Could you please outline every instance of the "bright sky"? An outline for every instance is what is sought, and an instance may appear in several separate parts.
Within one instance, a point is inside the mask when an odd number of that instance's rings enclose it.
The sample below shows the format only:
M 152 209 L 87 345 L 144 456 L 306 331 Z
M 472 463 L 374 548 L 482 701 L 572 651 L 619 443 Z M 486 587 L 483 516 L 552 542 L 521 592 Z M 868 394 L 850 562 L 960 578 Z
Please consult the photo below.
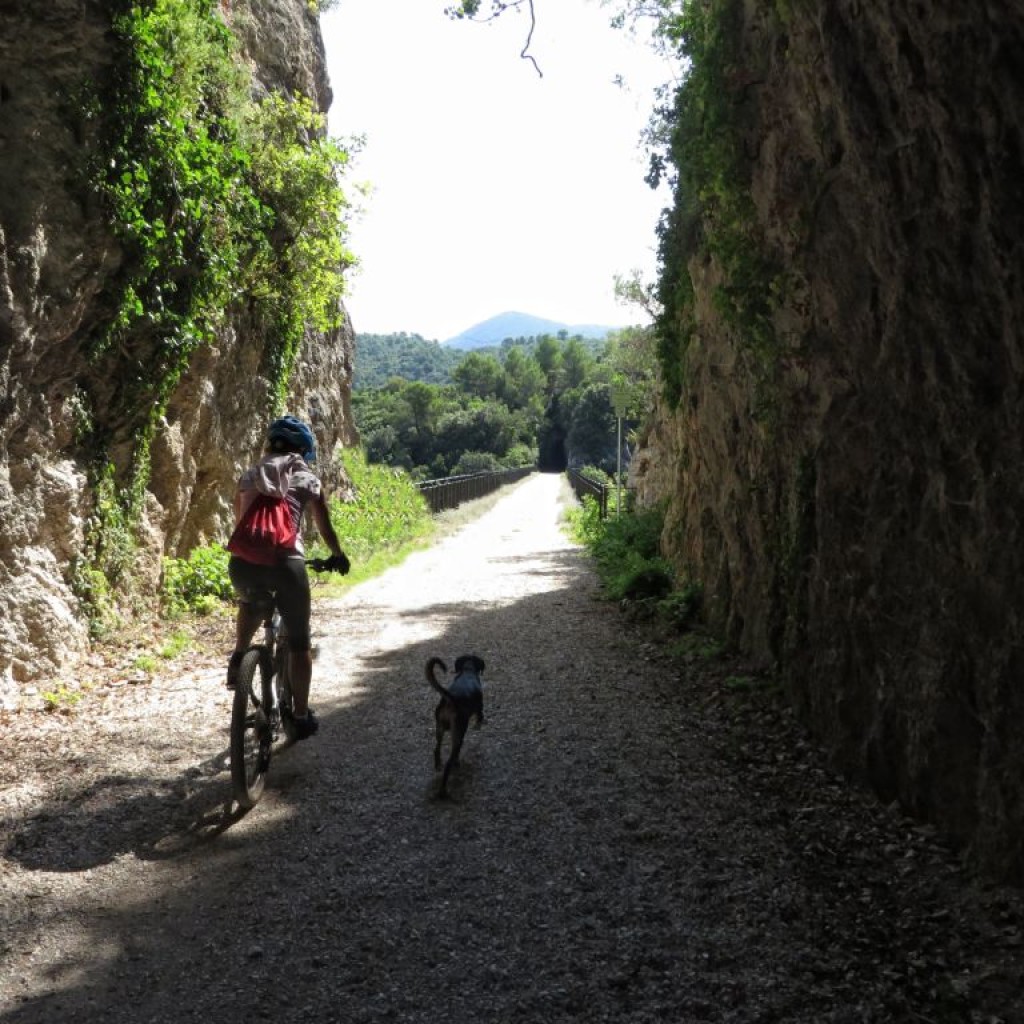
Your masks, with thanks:
M 355 163 L 352 178 L 372 184 L 365 211 L 353 227 L 349 243 L 363 265 L 350 282 L 346 304 L 358 333 L 405 332 L 443 341 L 492 316 L 511 310 L 571 324 L 623 325 L 642 321 L 643 313 L 614 300 L 614 277 L 639 268 L 647 281 L 654 279 L 657 220 L 668 196 L 645 185 L 647 159 L 640 137 L 654 102 L 654 88 L 670 77 L 670 69 L 646 46 L 609 27 L 611 12 L 593 0 L 536 0 L 537 26 L 530 49 L 544 76 L 519 57 L 530 24 L 525 12 L 511 11 L 491 24 L 453 22 L 444 15 L 447 0 L 342 0 L 321 18 L 334 100 L 328 123 L 334 136 L 365 135 L 367 144 Z M 614 84 L 620 74 L 627 87 Z

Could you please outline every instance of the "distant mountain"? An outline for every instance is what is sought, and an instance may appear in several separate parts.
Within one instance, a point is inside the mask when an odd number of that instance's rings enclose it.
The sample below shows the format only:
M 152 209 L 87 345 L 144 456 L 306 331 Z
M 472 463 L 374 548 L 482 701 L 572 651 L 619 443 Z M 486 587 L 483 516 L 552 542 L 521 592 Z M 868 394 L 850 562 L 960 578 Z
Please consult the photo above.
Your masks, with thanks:
M 498 345 L 507 338 L 529 338 L 544 335 L 556 336 L 560 331 L 564 331 L 571 337 L 576 335 L 586 338 L 603 338 L 610 332 L 621 328 L 596 325 L 571 325 L 517 312 L 505 312 L 474 325 L 457 335 L 442 342 L 444 347 L 467 350 Z

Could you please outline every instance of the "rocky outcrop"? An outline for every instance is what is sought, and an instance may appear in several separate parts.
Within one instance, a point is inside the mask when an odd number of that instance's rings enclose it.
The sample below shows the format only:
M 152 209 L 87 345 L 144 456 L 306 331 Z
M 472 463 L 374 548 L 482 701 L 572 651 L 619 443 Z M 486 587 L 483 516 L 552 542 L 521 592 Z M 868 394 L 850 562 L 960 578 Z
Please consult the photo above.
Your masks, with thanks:
M 90 486 L 90 452 L 82 444 L 86 399 L 94 404 L 128 375 L 145 371 L 140 353 L 89 360 L 86 341 L 112 315 L 106 296 L 125 259 L 94 193 L 87 187 L 85 169 L 97 151 L 96 126 L 81 99 L 85 83 L 105 81 L 112 66 L 111 4 L 102 0 L 55 0 L 31 5 L 0 0 L 0 259 L 0 521 L 0 703 L 24 680 L 56 672 L 88 644 L 88 628 L 68 581 L 98 499 Z M 155 586 L 162 554 L 184 555 L 194 545 L 224 538 L 232 481 L 260 446 L 271 386 L 265 376 L 264 339 L 242 322 L 234 322 L 210 345 L 200 348 L 169 401 L 152 444 L 152 466 L 140 529 L 139 568 Z M 317 18 L 305 0 L 265 0 L 258 4 L 223 1 L 219 8 L 242 40 L 260 87 L 308 95 L 324 111 L 331 97 Z M 292 382 L 290 411 L 312 418 L 324 453 L 356 438 L 348 403 L 354 335 L 347 322 L 330 336 L 309 335 Z M 110 420 L 107 451 L 117 464 L 131 448 L 133 423 Z
M 682 400 L 661 411 L 634 468 L 644 500 L 670 499 L 664 544 L 683 571 L 704 581 L 710 617 L 737 645 L 781 670 L 797 708 L 842 766 L 921 817 L 938 823 L 990 870 L 1024 879 L 1024 669 L 1024 466 L 1021 250 L 1024 233 L 1024 85 L 1017 69 L 1024 42 L 1020 9 L 1008 0 L 958 5 L 872 0 L 770 4 L 746 1 L 732 80 L 760 233 L 790 277 L 786 300 L 775 314 L 776 361 L 768 383 L 711 301 L 720 268 L 696 250 L 689 265 L 697 296 L 698 338 L 687 351 Z

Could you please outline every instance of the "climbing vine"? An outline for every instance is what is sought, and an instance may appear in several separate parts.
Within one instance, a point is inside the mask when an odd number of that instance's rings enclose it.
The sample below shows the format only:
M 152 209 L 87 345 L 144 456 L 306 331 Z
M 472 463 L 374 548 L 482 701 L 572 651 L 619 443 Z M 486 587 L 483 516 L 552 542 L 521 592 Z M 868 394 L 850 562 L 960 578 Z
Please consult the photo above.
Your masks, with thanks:
M 338 175 L 348 162 L 349 153 L 339 142 L 324 135 L 324 118 L 304 96 L 291 100 L 273 94 L 250 110 L 247 127 L 254 169 L 255 193 L 262 208 L 274 211 L 268 239 L 251 268 L 249 294 L 271 330 L 269 378 L 274 382 L 277 402 L 283 406 L 294 361 L 306 329 L 328 331 L 340 325 L 343 273 L 354 261 L 345 244 L 344 219 L 349 208 L 348 198 L 338 186 Z
M 286 388 L 291 359 L 306 326 L 323 331 L 338 325 L 345 270 L 354 261 L 345 244 L 347 200 L 339 180 L 350 156 L 343 145 L 325 136 L 323 117 L 306 97 L 289 98 L 276 94 L 254 99 L 250 74 L 234 37 L 208 0 L 153 0 L 132 4 L 113 19 L 122 57 L 106 117 L 112 131 L 98 183 L 112 210 L 115 227 L 130 257 L 116 317 L 97 345 L 97 353 L 136 331 L 159 336 L 157 361 L 143 383 L 158 417 L 196 347 L 211 339 L 232 309 L 251 301 L 269 324 L 280 352 L 273 358 L 277 390 Z
M 96 572 L 112 583 L 122 576 L 123 549 L 114 557 L 100 538 L 125 532 L 120 526 L 137 521 L 149 472 L 149 451 L 153 434 L 180 379 L 198 348 L 212 340 L 232 315 L 244 310 L 267 341 L 266 369 L 275 403 L 283 404 L 296 354 L 307 330 L 327 331 L 339 324 L 345 271 L 355 262 L 346 245 L 348 201 L 341 182 L 351 150 L 325 134 L 323 117 L 306 97 L 258 93 L 239 43 L 213 0 L 118 0 L 111 20 L 116 52 L 112 77 L 88 105 L 90 114 L 100 119 L 101 146 L 91 174 L 123 250 L 123 270 L 110 301 L 111 317 L 93 336 L 89 352 L 95 366 L 110 379 L 108 408 L 90 408 L 97 522 L 78 578 L 88 581 L 84 597 L 100 590 Z M 133 448 L 127 480 L 117 482 L 108 448 L 128 437 Z
M 660 5 L 659 38 L 681 56 L 686 72 L 672 104 L 658 115 L 665 122 L 650 133 L 666 140 L 667 152 L 654 154 L 649 180 L 655 184 L 674 166 L 675 203 L 659 227 L 662 272 L 658 295 L 664 311 L 659 319 L 659 354 L 667 399 L 678 403 L 684 387 L 686 353 L 696 337 L 695 295 L 688 265 L 693 258 L 712 259 L 722 275 L 712 297 L 716 310 L 734 333 L 742 349 L 752 355 L 756 381 L 762 393 L 773 372 L 778 349 L 772 315 L 783 295 L 784 278 L 760 238 L 750 188 L 750 167 L 742 146 L 747 108 L 743 100 L 744 71 L 739 54 L 742 6 L 732 0 L 673 0 Z

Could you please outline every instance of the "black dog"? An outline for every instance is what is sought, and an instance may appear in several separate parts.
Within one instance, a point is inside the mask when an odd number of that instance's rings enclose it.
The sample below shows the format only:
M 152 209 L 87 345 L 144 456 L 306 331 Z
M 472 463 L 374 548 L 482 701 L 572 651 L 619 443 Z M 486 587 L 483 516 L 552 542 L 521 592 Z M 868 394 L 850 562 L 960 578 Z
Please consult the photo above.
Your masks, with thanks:
M 440 658 L 432 657 L 427 661 L 425 669 L 427 681 L 442 695 L 435 711 L 436 731 L 436 743 L 434 752 L 435 770 L 440 770 L 442 765 L 441 751 L 442 741 L 446 731 L 451 730 L 451 751 L 443 773 L 438 795 L 444 798 L 447 794 L 447 784 L 451 769 L 459 765 L 459 755 L 470 720 L 475 715 L 478 728 L 484 721 L 482 686 L 480 676 L 485 668 L 484 660 L 474 655 L 462 655 L 455 661 L 455 677 L 450 687 L 446 688 L 434 677 L 434 667 L 439 666 L 444 673 L 448 669 Z

